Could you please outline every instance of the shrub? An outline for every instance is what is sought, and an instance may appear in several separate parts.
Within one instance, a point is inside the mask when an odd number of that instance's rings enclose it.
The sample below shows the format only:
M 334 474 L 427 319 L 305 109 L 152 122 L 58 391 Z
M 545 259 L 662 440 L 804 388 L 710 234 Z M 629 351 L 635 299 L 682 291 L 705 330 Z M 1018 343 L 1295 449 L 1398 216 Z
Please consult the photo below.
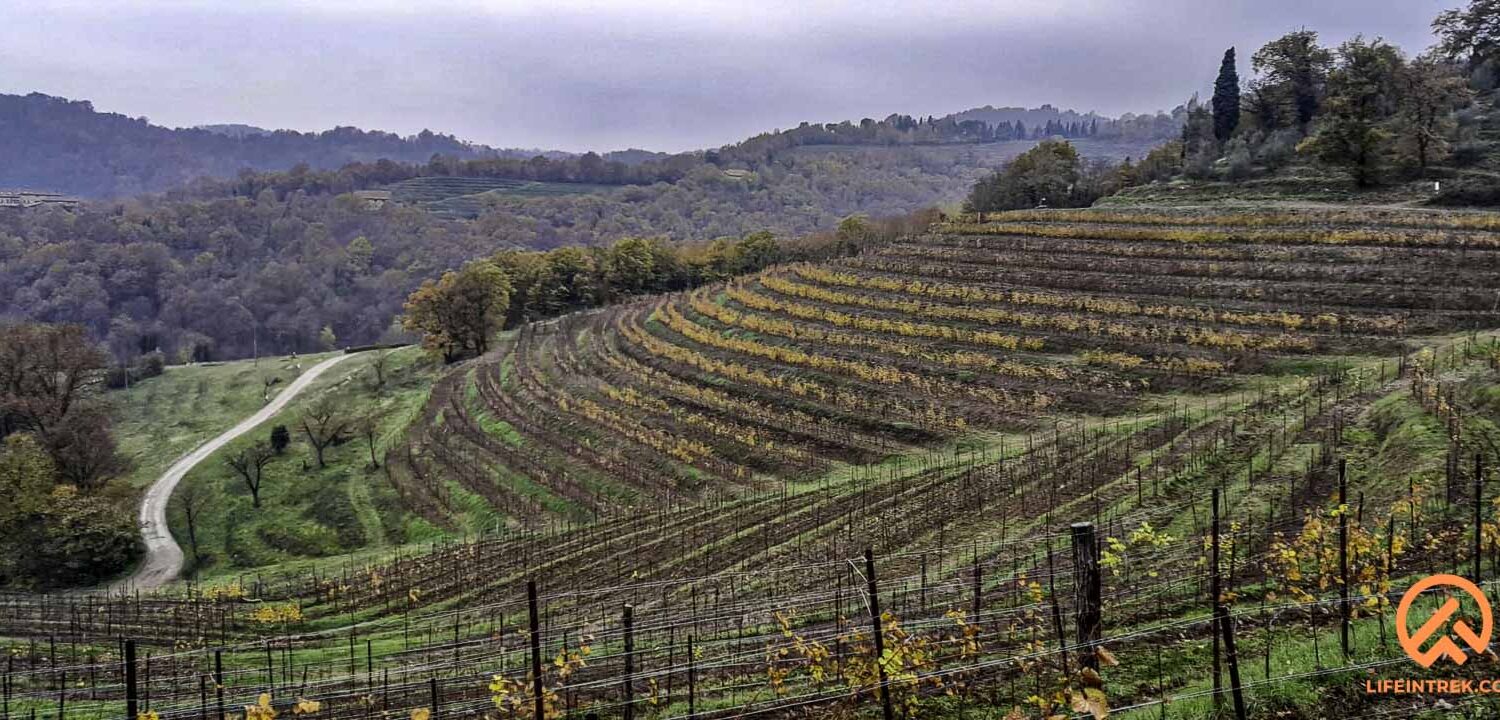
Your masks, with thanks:
M 1428 204 L 1447 206 L 1500 206 L 1500 184 L 1472 179 L 1466 179 L 1444 184 L 1442 191 L 1428 203 Z
M 8 560 L 0 571 L 0 581 L 41 590 L 56 588 L 94 585 L 120 575 L 141 553 L 142 547 L 132 514 L 119 511 L 113 504 L 101 498 L 80 494 L 70 486 L 58 486 L 46 506 L 18 520 L 13 531 L 21 537 L 6 537 L 7 544 L 26 551 L 8 553 Z
M 1500 61 L 1491 60 L 1481 64 L 1475 68 L 1470 77 L 1470 87 L 1481 92 L 1500 88 Z
M 267 546 L 288 554 L 311 557 L 318 557 L 336 554 L 340 551 L 337 534 L 331 529 L 311 522 L 281 520 L 268 522 L 260 525 L 256 528 L 256 533 Z
M 165 372 L 166 362 L 166 357 L 161 351 L 154 351 L 144 355 L 137 361 L 136 366 L 142 374 L 142 377 L 154 377 L 159 376 Z
M 1199 152 L 1187 157 L 1183 170 L 1183 174 L 1190 179 L 1199 180 L 1209 179 L 1213 174 L 1213 167 L 1215 160 L 1211 153 Z
M 153 352 L 142 356 L 132 365 L 128 367 L 113 367 L 108 369 L 105 374 L 105 383 L 108 388 L 119 389 L 148 378 L 155 377 L 163 374 L 166 364 L 164 355 L 159 352 Z
M 1296 155 L 1296 148 L 1301 137 L 1300 132 L 1294 129 L 1282 129 L 1272 133 L 1260 144 L 1255 153 L 1255 160 L 1260 164 L 1268 169 L 1274 170 L 1285 166 L 1292 162 Z
M 1249 144 L 1243 137 L 1238 137 L 1231 140 L 1226 147 L 1225 163 L 1227 180 L 1240 181 L 1249 178 L 1253 173 L 1253 162 Z
M 1480 141 L 1470 141 L 1457 144 L 1454 148 L 1451 157 L 1451 162 L 1455 165 L 1461 167 L 1467 167 L 1475 165 L 1483 161 L 1493 150 L 1492 143 Z

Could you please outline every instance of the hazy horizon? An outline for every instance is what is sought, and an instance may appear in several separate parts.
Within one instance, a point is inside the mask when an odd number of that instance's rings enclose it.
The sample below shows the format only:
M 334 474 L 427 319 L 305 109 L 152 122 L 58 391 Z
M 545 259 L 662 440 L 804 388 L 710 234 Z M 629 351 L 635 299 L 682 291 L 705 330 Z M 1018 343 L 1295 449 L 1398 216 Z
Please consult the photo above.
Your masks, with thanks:
M 459 0 L 412 7 L 391 2 L 302 4 L 278 1 L 251 8 L 213 2 L 0 4 L 0 93 L 40 92 L 93 102 L 96 108 L 175 127 L 234 123 L 309 131 L 350 125 L 408 135 L 426 128 L 490 146 L 584 151 L 635 148 L 670 151 L 715 147 L 779 127 L 901 114 L 940 115 L 980 106 L 1054 107 L 1111 115 L 1169 110 L 1211 83 L 1224 47 L 1238 46 L 1241 77 L 1249 77 L 1253 49 L 1282 33 L 1306 25 L 1331 46 L 1357 33 L 1383 37 L 1415 56 L 1431 43 L 1428 22 L 1455 2 L 1428 0 L 1333 0 L 1316 4 L 1278 0 L 1196 3 L 1185 0 L 1062 3 L 1020 0 L 1001 7 L 968 1 L 917 9 L 888 4 L 769 2 L 750 8 L 728 3 L 513 2 L 500 5 Z

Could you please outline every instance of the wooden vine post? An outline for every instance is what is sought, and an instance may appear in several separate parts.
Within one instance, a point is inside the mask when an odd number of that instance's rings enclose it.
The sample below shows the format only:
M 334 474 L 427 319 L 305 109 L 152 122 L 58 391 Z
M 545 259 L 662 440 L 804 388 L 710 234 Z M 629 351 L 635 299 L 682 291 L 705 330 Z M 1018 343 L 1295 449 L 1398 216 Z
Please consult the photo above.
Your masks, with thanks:
M 1232 698 L 1236 720 L 1247 720 L 1233 627 L 1233 620 L 1221 594 L 1219 561 L 1221 541 L 1220 532 L 1220 490 L 1213 487 L 1212 494 L 1211 550 L 1212 561 L 1211 572 L 1214 595 L 1213 606 L 1213 615 L 1217 631 L 1222 636 L 1225 660 L 1228 667 Z M 1217 705 L 1222 690 L 1219 684 L 1218 667 L 1219 658 L 1215 655 L 1215 700 Z
M 138 692 L 136 670 L 136 645 L 133 639 L 125 639 L 124 660 L 126 703 L 126 710 L 127 720 L 136 720 L 139 715 Z
M 634 664 L 633 605 L 627 604 L 623 606 L 622 619 L 624 638 L 624 677 L 622 682 L 623 704 L 623 720 L 634 720 L 634 697 L 633 684 Z
M 1351 613 L 1349 587 L 1350 582 L 1348 556 L 1348 517 L 1346 459 L 1340 458 L 1338 466 L 1339 498 L 1339 562 L 1340 584 L 1340 628 L 1341 650 L 1346 664 L 1351 656 L 1351 623 L 1350 619 Z
M 688 707 L 687 720 L 696 720 L 696 664 L 694 644 L 694 635 L 689 634 L 687 641 L 687 649 L 688 665 L 687 670 L 688 692 Z
M 216 649 L 214 655 L 214 670 L 216 689 L 216 706 L 218 720 L 226 720 L 225 701 L 225 681 L 223 667 L 222 649 Z
M 889 693 L 889 683 L 884 662 L 884 641 L 877 580 L 872 550 L 867 547 L 864 554 L 872 626 L 874 634 L 874 659 L 878 671 L 879 683 L 879 692 L 884 720 L 894 720 L 893 708 Z
M 1102 639 L 1101 579 L 1097 538 L 1094 524 L 1089 522 L 1071 524 L 1071 539 L 1073 556 L 1077 639 L 1080 646 L 1079 661 L 1080 665 L 1097 671 L 1099 666 L 1096 650 Z
M 545 708 L 544 704 L 539 620 L 538 603 L 536 581 L 530 580 L 527 585 L 529 612 L 529 620 L 534 708 L 535 720 L 545 720 Z
M 1482 454 L 1476 452 L 1474 468 L 1474 497 L 1473 520 L 1473 581 L 1477 584 L 1482 583 L 1481 561 L 1482 557 L 1482 517 L 1484 485 L 1483 476 L 1484 471 Z

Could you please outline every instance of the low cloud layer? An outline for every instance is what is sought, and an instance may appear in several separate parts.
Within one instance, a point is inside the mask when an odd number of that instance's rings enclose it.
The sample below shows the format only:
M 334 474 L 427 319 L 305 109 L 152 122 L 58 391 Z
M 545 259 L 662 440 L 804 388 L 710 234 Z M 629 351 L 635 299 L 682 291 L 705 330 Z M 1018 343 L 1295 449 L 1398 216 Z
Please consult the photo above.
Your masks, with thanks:
M 1431 44 L 1429 21 L 1457 0 L 1074 0 L 924 3 L 690 2 L 321 2 L 24 3 L 0 0 L 0 93 L 40 92 L 94 101 L 96 107 L 174 126 L 235 122 L 305 131 L 349 124 L 410 134 L 426 127 L 489 145 L 579 150 L 636 147 L 671 150 L 716 146 L 780 126 L 906 113 L 941 114 L 980 105 L 1053 105 L 1113 114 L 1168 109 L 1211 83 L 1224 47 L 1239 46 L 1242 76 L 1250 75 L 1249 55 L 1266 40 L 1303 26 L 1320 31 L 1329 45 L 1359 33 L 1387 38 L 1414 55 Z

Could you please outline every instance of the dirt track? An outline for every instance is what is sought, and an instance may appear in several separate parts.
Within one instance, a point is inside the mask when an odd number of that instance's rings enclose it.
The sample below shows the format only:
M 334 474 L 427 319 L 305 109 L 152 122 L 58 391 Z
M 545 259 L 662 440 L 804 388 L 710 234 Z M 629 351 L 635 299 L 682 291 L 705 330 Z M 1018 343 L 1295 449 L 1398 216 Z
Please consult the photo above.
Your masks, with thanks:
M 175 462 L 150 486 L 143 497 L 138 518 L 147 550 L 144 558 L 134 573 L 109 587 L 111 593 L 115 593 L 158 588 L 176 579 L 183 565 L 183 552 L 171 534 L 166 517 L 166 509 L 172 493 L 183 477 L 197 465 L 229 442 L 253 429 L 278 413 L 327 369 L 352 356 L 341 354 L 318 363 L 297 378 L 264 407 L 235 426 L 198 447 Z

